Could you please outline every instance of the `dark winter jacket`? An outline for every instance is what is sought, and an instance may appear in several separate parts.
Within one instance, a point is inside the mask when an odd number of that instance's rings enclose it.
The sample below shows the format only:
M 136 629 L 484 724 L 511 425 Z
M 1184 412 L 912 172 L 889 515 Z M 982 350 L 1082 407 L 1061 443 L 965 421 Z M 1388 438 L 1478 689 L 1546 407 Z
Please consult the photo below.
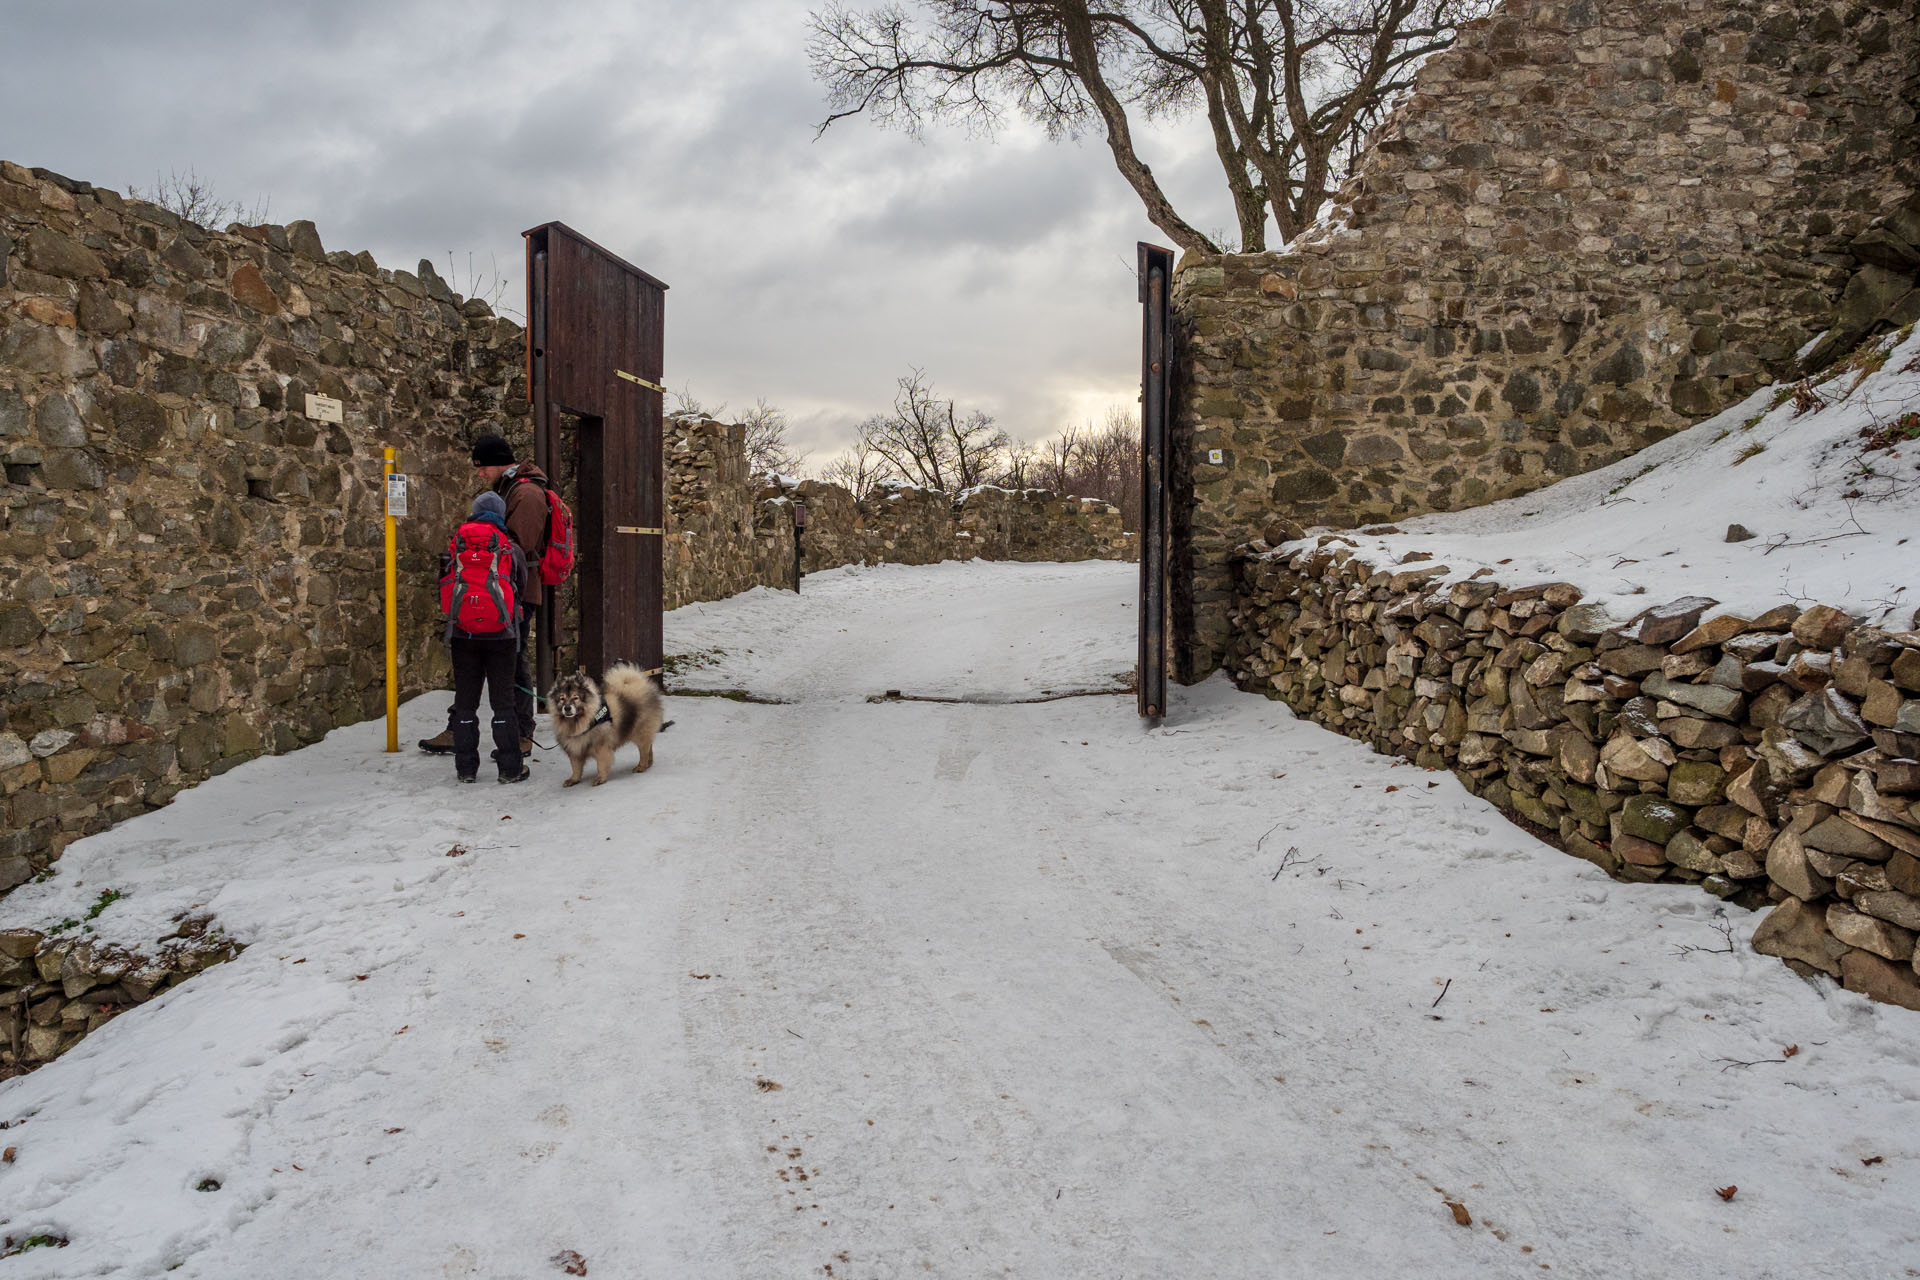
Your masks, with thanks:
M 525 553 L 529 561 L 535 561 L 545 551 L 550 513 L 545 492 L 551 486 L 549 478 L 532 462 L 519 462 L 504 472 L 492 487 L 506 502 L 506 527 L 510 537 Z

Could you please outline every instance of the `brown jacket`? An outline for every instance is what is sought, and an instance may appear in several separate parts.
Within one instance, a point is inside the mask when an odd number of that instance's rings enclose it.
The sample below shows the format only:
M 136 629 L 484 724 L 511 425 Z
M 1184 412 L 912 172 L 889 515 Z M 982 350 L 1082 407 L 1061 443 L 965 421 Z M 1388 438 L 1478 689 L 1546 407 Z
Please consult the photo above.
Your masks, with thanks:
M 524 552 L 529 566 L 536 564 L 546 545 L 549 521 L 549 510 L 545 492 L 550 486 L 549 478 L 531 461 L 523 461 L 516 464 L 502 475 L 493 487 L 506 501 L 506 523 L 509 536 Z M 523 596 L 531 609 L 545 589 L 539 583 L 537 572 L 529 572 L 529 590 Z

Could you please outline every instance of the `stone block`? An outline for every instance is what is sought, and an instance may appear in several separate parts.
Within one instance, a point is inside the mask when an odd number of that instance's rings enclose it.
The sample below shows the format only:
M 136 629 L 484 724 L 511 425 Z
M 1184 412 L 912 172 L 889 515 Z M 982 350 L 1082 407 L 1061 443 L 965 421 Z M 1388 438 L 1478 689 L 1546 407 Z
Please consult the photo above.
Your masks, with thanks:
M 1685 829 L 1692 821 L 1692 811 L 1658 795 L 1643 793 L 1629 798 L 1619 815 L 1619 826 L 1622 831 L 1663 846 L 1679 832 Z
M 1920 1011 L 1920 980 L 1910 964 L 1902 965 L 1893 963 L 1870 951 L 1853 950 L 1846 953 L 1840 961 L 1840 975 L 1845 988 L 1880 1002 Z
M 1857 625 L 1856 620 L 1839 609 L 1824 605 L 1814 605 L 1801 614 L 1792 625 L 1791 634 L 1802 645 L 1809 649 L 1829 650 L 1838 646 L 1852 628 Z
M 1768 878 L 1794 897 L 1811 902 L 1829 897 L 1832 892 L 1832 881 L 1812 867 L 1799 835 L 1789 830 L 1780 832 L 1773 840 L 1767 851 L 1765 864 Z
M 1657 843 L 1624 832 L 1614 836 L 1611 842 L 1611 849 L 1624 865 L 1647 868 L 1663 867 L 1669 863 L 1664 847 Z
M 1641 683 L 1642 690 L 1649 695 L 1701 712 L 1710 717 L 1730 721 L 1738 719 L 1745 699 L 1739 691 L 1712 684 L 1679 683 L 1658 672 L 1647 674 Z
M 1674 835 L 1665 846 L 1665 858 L 1675 865 L 1704 874 L 1718 874 L 1723 871 L 1722 860 L 1710 850 L 1704 841 L 1690 831 L 1681 831 Z
M 1693 760 L 1679 760 L 1671 767 L 1667 781 L 1667 795 L 1678 804 L 1692 806 L 1705 806 L 1719 803 L 1725 796 L 1726 772 L 1717 763 Z
M 1750 942 L 1756 952 L 1781 958 L 1795 960 L 1836 977 L 1841 975 L 1840 961 L 1829 950 L 1830 935 L 1826 926 L 1824 911 L 1790 896 L 1771 911 L 1755 929 Z
M 1890 888 L 1856 891 L 1853 897 L 1853 904 L 1857 910 L 1911 932 L 1920 931 L 1920 898 Z

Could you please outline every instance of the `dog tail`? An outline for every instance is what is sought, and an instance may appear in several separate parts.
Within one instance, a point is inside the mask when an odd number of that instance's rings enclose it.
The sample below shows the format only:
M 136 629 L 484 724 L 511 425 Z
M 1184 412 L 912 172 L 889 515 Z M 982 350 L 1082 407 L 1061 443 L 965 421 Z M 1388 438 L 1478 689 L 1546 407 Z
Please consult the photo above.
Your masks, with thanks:
M 630 663 L 618 663 L 607 669 L 602 680 L 609 701 L 622 696 L 637 703 L 659 698 L 659 687 L 652 675 Z

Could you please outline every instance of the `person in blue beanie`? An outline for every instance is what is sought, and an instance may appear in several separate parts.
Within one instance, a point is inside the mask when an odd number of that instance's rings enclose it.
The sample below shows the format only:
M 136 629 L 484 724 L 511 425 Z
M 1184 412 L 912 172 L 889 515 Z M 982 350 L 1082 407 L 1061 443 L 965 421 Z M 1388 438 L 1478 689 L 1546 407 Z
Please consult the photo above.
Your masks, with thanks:
M 530 774 L 523 758 L 515 696 L 515 668 L 520 642 L 518 617 L 529 579 L 525 554 L 507 532 L 505 499 L 489 489 L 473 499 L 470 517 L 456 529 L 449 547 L 448 567 L 441 581 L 441 606 L 447 617 L 446 635 L 455 678 L 455 700 L 448 719 L 458 779 L 468 783 L 476 781 L 479 764 L 479 726 L 477 712 L 483 687 L 488 695 L 499 782 L 523 782 Z

